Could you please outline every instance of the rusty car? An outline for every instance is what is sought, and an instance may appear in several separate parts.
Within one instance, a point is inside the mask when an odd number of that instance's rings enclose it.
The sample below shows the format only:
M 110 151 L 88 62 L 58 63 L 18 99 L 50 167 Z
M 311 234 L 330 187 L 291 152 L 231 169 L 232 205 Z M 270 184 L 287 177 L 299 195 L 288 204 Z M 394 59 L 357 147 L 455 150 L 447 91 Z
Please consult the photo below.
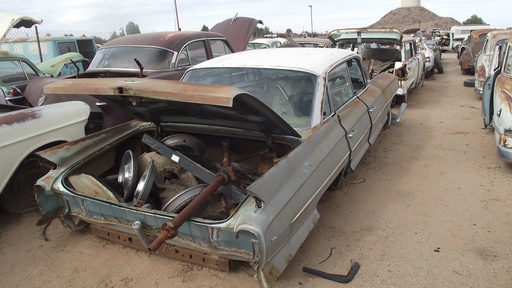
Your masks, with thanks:
M 497 30 L 495 29 L 481 29 L 472 31 L 468 36 L 463 42 L 460 48 L 459 53 L 459 63 L 461 71 L 463 75 L 475 75 L 475 68 L 474 66 L 476 57 L 481 51 L 485 41 L 489 32 Z
M 370 79 L 361 58 L 355 53 L 340 49 L 294 48 L 250 50 L 215 58 L 197 65 L 188 70 L 180 81 L 144 78 L 71 79 L 46 85 L 45 93 L 70 93 L 90 95 L 121 108 L 136 119 L 36 154 L 54 168 L 36 183 L 35 190 L 42 215 L 37 224 L 44 225 L 57 217 L 66 228 L 75 229 L 88 227 L 93 234 L 121 244 L 212 268 L 228 270 L 237 261 L 250 263 L 256 271 L 260 286 L 272 286 L 296 253 L 321 216 L 315 207 L 326 190 L 339 188 L 348 173 L 354 169 L 380 133 L 388 128 L 393 120 L 390 107 L 399 82 L 393 74 L 383 74 Z
M 349 49 L 361 55 L 371 76 L 383 73 L 390 73 L 396 76 L 399 81 L 399 88 L 397 89 L 395 98 L 396 104 L 406 103 L 408 95 L 413 89 L 423 86 L 425 75 L 425 60 L 423 54 L 418 52 L 415 37 L 407 35 L 396 29 L 364 28 L 358 29 L 336 29 L 329 32 L 328 36 L 331 41 L 336 44 L 338 48 Z
M 483 84 L 482 101 L 482 111 L 484 127 L 490 127 L 494 130 L 495 142 L 499 158 L 507 162 L 512 162 L 512 68 L 512 38 L 499 39 L 494 46 L 494 50 L 490 67 L 490 72 Z
M 477 55 L 475 61 L 475 74 L 474 89 L 475 93 L 482 94 L 484 82 L 490 74 L 491 70 L 491 63 L 493 59 L 496 43 L 501 40 L 509 38 L 512 34 L 512 30 L 500 30 L 492 31 L 488 33 L 486 39 L 483 44 L 481 51 Z
M 35 197 L 33 186 L 38 178 L 46 174 L 52 167 L 45 165 L 34 156 L 34 152 L 68 141 L 80 138 L 85 135 L 84 129 L 89 113 L 89 106 L 79 100 L 63 103 L 39 107 L 28 108 L 14 105 L 1 105 L 0 122 L 0 154 L 2 158 L 2 165 L 0 165 L 0 209 L 6 212 L 16 214 L 35 210 L 38 206 Z
M 255 27 L 263 21 L 248 17 L 233 17 L 218 23 L 209 31 L 175 31 L 144 33 L 123 36 L 109 41 L 99 48 L 89 66 L 85 72 L 65 77 L 65 79 L 78 78 L 147 77 L 151 78 L 173 80 L 179 80 L 183 73 L 190 67 L 203 61 L 224 55 L 244 50 Z M 114 126 L 132 118 L 116 109 L 98 101 L 93 97 L 85 95 L 54 95 L 43 92 L 43 87 L 48 84 L 60 80 L 49 78 L 38 78 L 30 81 L 23 94 L 31 106 L 36 106 L 72 100 L 81 100 L 91 105 L 91 113 L 87 131 L 90 133 Z

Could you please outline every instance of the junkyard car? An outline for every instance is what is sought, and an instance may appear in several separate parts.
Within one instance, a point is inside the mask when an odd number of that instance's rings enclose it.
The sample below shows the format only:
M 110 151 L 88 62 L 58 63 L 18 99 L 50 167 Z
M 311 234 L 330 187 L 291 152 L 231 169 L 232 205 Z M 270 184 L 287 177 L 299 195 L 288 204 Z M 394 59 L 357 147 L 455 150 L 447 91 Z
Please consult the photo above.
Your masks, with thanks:
M 360 29 L 337 29 L 330 32 L 328 38 L 340 48 L 353 50 L 360 54 L 364 61 L 367 68 L 371 75 L 377 75 L 381 73 L 390 73 L 396 75 L 399 81 L 399 87 L 396 93 L 395 99 L 398 104 L 407 102 L 407 97 L 409 92 L 417 87 L 423 86 L 425 74 L 424 67 L 425 60 L 422 54 L 418 53 L 415 38 L 407 35 L 403 35 L 399 30 L 393 29 L 375 29 L 364 28 Z
M 20 109 L 16 106 L 3 104 L 0 119 L 0 155 L 2 162 L 0 169 L 0 209 L 10 213 L 21 213 L 36 209 L 37 205 L 33 187 L 37 179 L 47 173 L 51 168 L 34 156 L 34 152 L 68 141 L 84 137 L 84 129 L 89 113 L 89 108 L 85 103 L 77 101 L 68 102 L 40 107 Z
M 464 41 L 459 51 L 459 64 L 463 75 L 470 75 L 475 73 L 474 66 L 475 59 L 477 55 L 482 49 L 483 45 L 488 33 L 497 29 L 482 29 L 473 31 L 469 34 L 467 40 Z
M 315 37 L 301 38 L 303 37 L 299 38 L 293 38 L 293 39 L 296 43 L 302 47 L 326 48 L 334 48 L 336 47 L 334 43 L 330 40 L 327 38 Z
M 42 215 L 39 224 L 43 224 L 53 218 L 59 218 L 65 226 L 73 229 L 89 224 L 92 232 L 113 241 L 214 268 L 227 269 L 232 261 L 246 261 L 255 268 L 261 286 L 271 286 L 283 271 L 319 219 L 317 203 L 328 187 L 337 188 L 348 172 L 354 169 L 382 130 L 389 126 L 391 119 L 391 102 L 398 85 L 396 77 L 390 74 L 382 74 L 370 80 L 360 57 L 352 52 L 339 49 L 295 48 L 252 50 L 219 57 L 197 65 L 185 74 L 181 82 L 146 78 L 74 79 L 45 85 L 45 92 L 89 94 L 121 108 L 142 121 L 134 120 L 37 154 L 56 167 L 35 185 Z M 189 83 L 193 81 L 224 84 Z
M 498 40 L 494 46 L 494 51 L 490 67 L 491 71 L 484 83 L 482 97 L 482 111 L 485 128 L 492 125 L 494 132 L 496 145 L 498 154 L 501 159 L 508 162 L 512 162 L 512 113 L 510 108 L 512 103 L 512 38 Z
M 33 63 L 27 58 L 5 51 L 0 51 L 0 104 L 8 104 L 25 105 L 25 99 L 22 93 L 12 88 L 18 86 L 27 85 L 31 79 L 45 76 L 45 74 Z
M 435 54 L 424 42 L 425 41 L 417 41 L 416 44 L 418 53 L 424 54 L 423 55 L 424 60 L 425 58 L 424 69 L 425 77 L 428 77 L 434 74 L 435 63 L 435 59 L 436 55 Z
M 277 48 L 284 44 L 287 40 L 284 38 L 258 38 L 250 41 L 247 45 L 247 46 L 246 50 L 258 49 Z
M 146 33 L 129 35 L 117 38 L 106 43 L 98 50 L 85 73 L 79 73 L 78 78 L 144 77 L 162 79 L 178 80 L 189 67 L 209 59 L 239 51 L 235 47 L 245 47 L 255 26 L 262 22 L 256 19 L 247 17 L 237 17 L 217 23 L 209 32 L 199 31 L 179 31 Z M 91 113 L 88 131 L 93 132 L 127 121 L 131 118 L 104 103 L 98 103 L 96 98 L 85 95 L 54 95 L 43 92 L 43 87 L 48 84 L 59 80 L 39 78 L 31 81 L 25 90 L 24 94 L 30 104 L 34 106 L 56 103 L 72 99 L 87 102 L 91 107 Z M 73 78 L 76 76 L 69 76 L 66 78 Z
M 436 72 L 439 74 L 443 74 L 444 72 L 444 68 L 443 68 L 441 60 L 442 56 L 442 52 L 440 48 L 434 40 L 423 40 L 427 47 L 433 51 L 434 55 L 434 69 L 438 71 Z
M 476 68 L 475 75 L 475 86 L 474 88 L 475 92 L 481 94 L 483 91 L 483 84 L 485 80 L 491 71 L 490 67 L 494 53 L 496 42 L 502 39 L 506 39 L 512 36 L 512 30 L 496 30 L 488 33 L 486 39 L 483 44 L 481 51 L 476 57 L 475 64 Z

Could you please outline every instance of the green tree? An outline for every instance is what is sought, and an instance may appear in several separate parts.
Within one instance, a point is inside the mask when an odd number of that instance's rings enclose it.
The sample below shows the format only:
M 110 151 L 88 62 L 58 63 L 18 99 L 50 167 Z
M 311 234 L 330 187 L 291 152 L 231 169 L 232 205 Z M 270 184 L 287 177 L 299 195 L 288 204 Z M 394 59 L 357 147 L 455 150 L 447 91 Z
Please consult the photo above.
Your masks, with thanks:
M 470 18 L 466 19 L 462 24 L 466 25 L 471 24 L 486 24 L 483 20 L 483 19 L 479 17 L 475 14 L 473 14 Z
M 98 36 L 94 36 L 91 38 L 93 38 L 96 44 L 100 44 L 101 45 L 107 42 L 107 40 L 102 38 Z
M 135 22 L 130 21 L 126 26 L 126 35 L 139 34 L 141 34 L 139 27 L 139 26 L 134 23 Z
M 109 41 L 114 39 L 120 37 L 116 32 L 115 29 L 111 34 L 109 39 L 108 39 Z
M 209 28 L 205 25 L 204 24 L 200 31 L 209 31 Z
M 255 27 L 254 31 L 253 29 L 252 37 L 255 38 L 260 38 L 264 36 L 264 35 L 271 34 L 271 32 L 267 26 L 263 27 L 265 28 Z

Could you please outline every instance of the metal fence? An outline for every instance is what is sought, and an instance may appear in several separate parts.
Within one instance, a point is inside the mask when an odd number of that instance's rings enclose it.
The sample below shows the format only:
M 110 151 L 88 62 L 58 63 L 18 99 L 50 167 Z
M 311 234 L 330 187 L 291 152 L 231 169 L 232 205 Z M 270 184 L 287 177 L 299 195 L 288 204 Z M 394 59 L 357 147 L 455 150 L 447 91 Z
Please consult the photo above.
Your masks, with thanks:
M 21 55 L 29 59 L 36 64 L 68 52 L 78 52 L 91 61 L 96 51 L 99 46 L 114 37 L 118 37 L 112 32 L 100 32 L 80 31 L 48 30 L 35 26 L 29 29 L 24 28 L 16 29 L 12 29 L 0 43 L 0 51 L 8 51 L 15 54 Z

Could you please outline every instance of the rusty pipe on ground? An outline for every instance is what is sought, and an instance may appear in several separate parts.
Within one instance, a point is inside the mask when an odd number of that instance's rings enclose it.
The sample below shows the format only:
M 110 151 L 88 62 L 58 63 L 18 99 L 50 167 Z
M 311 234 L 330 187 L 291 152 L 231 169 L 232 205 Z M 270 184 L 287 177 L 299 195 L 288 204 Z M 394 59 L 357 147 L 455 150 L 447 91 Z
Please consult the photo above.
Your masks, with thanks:
M 155 252 L 165 241 L 173 238 L 178 234 L 178 230 L 183 224 L 186 221 L 193 215 L 197 208 L 201 206 L 220 186 L 226 184 L 233 179 L 233 173 L 231 168 L 231 164 L 229 147 L 229 143 L 227 142 L 223 142 L 224 154 L 223 164 L 224 168 L 218 173 L 213 181 L 197 195 L 191 203 L 190 203 L 172 220 L 163 224 L 157 237 L 149 246 L 148 249 L 151 252 Z

